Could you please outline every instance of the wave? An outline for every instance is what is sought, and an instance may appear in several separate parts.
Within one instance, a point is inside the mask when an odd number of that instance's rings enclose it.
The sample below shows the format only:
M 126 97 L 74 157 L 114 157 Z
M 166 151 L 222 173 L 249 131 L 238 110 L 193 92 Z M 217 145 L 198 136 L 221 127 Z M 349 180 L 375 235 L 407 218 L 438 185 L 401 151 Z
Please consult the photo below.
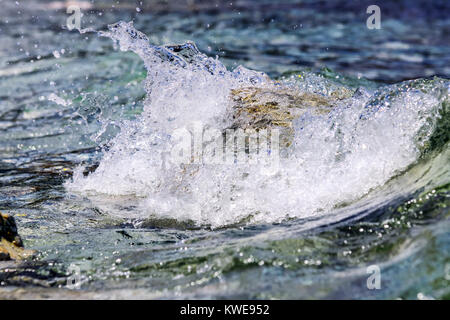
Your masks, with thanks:
M 120 132 L 109 144 L 97 169 L 88 175 L 83 174 L 84 168 L 78 167 L 72 179 L 64 184 L 69 192 L 88 197 L 95 205 L 111 214 L 143 221 L 168 221 L 195 226 L 216 228 L 245 223 L 271 223 L 294 219 L 325 217 L 328 224 L 330 213 L 357 205 L 421 162 L 424 158 L 447 154 L 449 135 L 449 95 L 450 81 L 438 78 L 413 80 L 377 88 L 360 83 L 347 84 L 310 72 L 295 73 L 277 80 L 271 80 L 266 74 L 241 67 L 229 71 L 217 58 L 211 58 L 200 52 L 194 43 L 158 47 L 150 44 L 146 35 L 136 30 L 131 23 L 119 22 L 100 34 L 114 40 L 122 50 L 135 52 L 143 61 L 147 70 L 145 85 L 147 95 L 143 112 L 136 120 L 122 122 Z M 342 214 L 332 215 L 335 222 L 349 215 L 349 209 Z M 408 189 L 397 180 L 396 190 Z M 448 166 L 448 157 L 443 164 Z

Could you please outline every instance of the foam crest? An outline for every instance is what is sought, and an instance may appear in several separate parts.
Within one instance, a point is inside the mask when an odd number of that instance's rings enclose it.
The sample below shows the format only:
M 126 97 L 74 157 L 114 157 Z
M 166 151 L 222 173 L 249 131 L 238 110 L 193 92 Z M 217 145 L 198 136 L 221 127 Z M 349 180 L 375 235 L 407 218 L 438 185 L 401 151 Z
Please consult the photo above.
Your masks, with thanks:
M 310 108 L 292 123 L 292 144 L 283 150 L 276 167 L 268 169 L 261 161 L 247 162 L 231 161 L 213 164 L 193 161 L 171 164 L 168 160 L 174 147 L 185 137 L 175 133 L 184 127 L 190 145 L 195 126 L 200 126 L 202 134 L 211 129 L 221 132 L 233 126 L 234 116 L 231 95 L 232 90 L 249 87 L 270 88 L 270 99 L 283 99 L 283 90 L 277 95 L 272 92 L 286 86 L 300 94 L 318 93 L 331 99 L 333 95 L 329 81 L 315 75 L 306 76 L 299 85 L 289 79 L 281 82 L 273 82 L 264 74 L 240 67 L 230 72 L 217 58 L 210 58 L 200 52 L 193 43 L 160 47 L 149 45 L 147 36 L 133 28 L 131 23 L 118 22 L 102 34 L 118 42 L 121 49 L 133 51 L 143 59 L 148 73 L 146 83 L 147 99 L 143 113 L 137 121 L 122 123 L 120 134 L 114 138 L 95 172 L 86 176 L 82 175 L 83 168 L 78 169 L 66 187 L 71 192 L 87 196 L 98 206 L 111 213 L 139 219 L 174 219 L 178 221 L 190 221 L 197 225 L 219 227 L 243 222 L 258 223 L 276 222 L 289 218 L 302 218 L 326 214 L 335 207 L 357 201 L 415 163 L 421 157 L 421 148 L 433 132 L 444 100 L 448 98 L 448 83 L 442 80 L 412 81 L 371 92 L 362 88 L 348 96 L 335 100 L 330 112 L 318 113 Z M 202 140 L 200 147 L 208 145 Z

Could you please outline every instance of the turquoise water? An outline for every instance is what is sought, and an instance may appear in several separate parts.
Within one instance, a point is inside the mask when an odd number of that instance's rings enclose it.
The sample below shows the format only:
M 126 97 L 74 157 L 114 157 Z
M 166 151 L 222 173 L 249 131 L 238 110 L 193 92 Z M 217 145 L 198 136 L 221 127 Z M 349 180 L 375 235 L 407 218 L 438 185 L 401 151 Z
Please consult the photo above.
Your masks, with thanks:
M 449 297 L 449 146 L 448 82 L 450 53 L 445 2 L 418 2 L 397 7 L 388 1 L 382 9 L 382 30 L 367 30 L 365 7 L 337 2 L 237 2 L 230 6 L 199 2 L 192 8 L 176 1 L 169 7 L 159 4 L 136 6 L 134 2 L 122 2 L 114 7 L 96 0 L 90 9 L 83 9 L 82 28 L 106 29 L 106 24 L 134 20 L 135 27 L 147 35 L 154 46 L 194 41 L 202 53 L 219 59 L 230 71 L 240 65 L 266 73 L 273 79 L 293 83 L 299 91 L 327 94 L 330 88 L 343 88 L 355 93 L 352 99 L 342 101 L 330 116 L 304 116 L 296 125 L 296 158 L 286 160 L 282 177 L 268 181 L 246 168 L 242 169 L 254 179 L 242 184 L 235 174 L 239 169 L 204 171 L 207 179 L 186 180 L 195 191 L 218 176 L 223 188 L 238 185 L 244 192 L 231 193 L 234 207 L 225 208 L 223 198 L 213 192 L 214 188 L 185 194 L 167 191 L 177 179 L 166 176 L 167 189 L 155 191 L 145 176 L 154 166 L 142 160 L 156 154 L 154 147 L 138 145 L 155 138 L 146 118 L 156 120 L 161 137 L 170 131 L 157 110 L 179 103 L 186 109 L 166 109 L 176 115 L 171 123 L 197 119 L 211 123 L 206 110 L 220 111 L 221 88 L 235 85 L 216 78 L 202 83 L 202 72 L 170 71 L 172 95 L 159 84 L 150 90 L 144 86 L 147 72 L 172 70 L 164 64 L 156 66 L 132 52 L 121 51 L 106 37 L 63 29 L 67 16 L 58 1 L 31 1 L 26 4 L 3 0 L 0 18 L 0 210 L 14 215 L 26 247 L 38 251 L 36 258 L 18 265 L 8 262 L 0 263 L 0 297 L 135 298 L 312 298 L 445 299 Z M 367 289 L 367 267 L 375 264 L 381 271 L 381 290 Z M 80 271 L 81 289 L 70 290 L 66 284 L 75 267 Z M 217 198 L 220 207 L 215 211 L 208 207 L 197 215 L 189 205 L 210 203 Z M 152 97 L 151 107 L 146 108 L 145 96 Z M 187 200 L 177 207 L 173 204 L 177 198 Z M 333 156 L 339 150 L 343 158 Z

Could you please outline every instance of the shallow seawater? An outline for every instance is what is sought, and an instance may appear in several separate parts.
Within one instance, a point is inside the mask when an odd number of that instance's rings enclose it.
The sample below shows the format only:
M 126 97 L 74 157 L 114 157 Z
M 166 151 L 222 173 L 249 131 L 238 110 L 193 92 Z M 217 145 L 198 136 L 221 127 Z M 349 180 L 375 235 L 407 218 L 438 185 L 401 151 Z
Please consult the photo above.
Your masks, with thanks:
M 387 1 L 380 31 L 365 28 L 365 6 L 339 2 L 297 2 L 236 1 L 233 6 L 200 1 L 194 9 L 181 5 L 146 4 L 137 10 L 134 2 L 122 2 L 113 8 L 103 1 L 86 2 L 81 27 L 105 31 L 80 33 L 62 28 L 66 22 L 65 6 L 59 1 L 28 1 L 27 5 L 3 0 L 0 22 L 0 210 L 14 215 L 26 247 L 38 251 L 36 258 L 19 264 L 0 262 L 0 298 L 183 298 L 336 299 L 449 298 L 450 264 L 449 79 L 450 48 L 448 38 L 450 23 L 444 13 L 447 2 L 420 2 L 399 8 Z M 273 87 L 269 77 L 279 85 L 330 98 L 345 92 L 328 114 L 307 112 L 294 122 L 294 134 L 276 172 L 266 172 L 262 166 L 230 163 L 218 166 L 198 165 L 168 169 L 160 165 L 161 156 L 173 143 L 173 130 L 197 122 L 222 130 L 230 126 L 229 91 L 246 86 Z M 200 52 L 193 63 L 183 68 L 156 56 L 154 51 L 125 32 L 126 27 L 107 32 L 107 24 L 131 20 L 154 47 L 194 41 Z M 368 267 L 376 264 L 381 270 L 381 290 L 367 289 Z M 80 289 L 68 289 L 66 283 L 79 270 Z

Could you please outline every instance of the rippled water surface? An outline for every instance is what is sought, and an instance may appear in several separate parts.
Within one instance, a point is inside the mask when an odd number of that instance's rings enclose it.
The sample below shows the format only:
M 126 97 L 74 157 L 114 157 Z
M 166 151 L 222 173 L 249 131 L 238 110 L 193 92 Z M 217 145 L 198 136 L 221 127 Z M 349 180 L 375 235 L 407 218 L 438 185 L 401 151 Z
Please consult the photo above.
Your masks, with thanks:
M 365 23 L 368 3 L 340 1 L 236 1 L 231 4 L 211 1 L 135 2 L 82 1 L 82 28 L 106 31 L 108 24 L 134 20 L 134 27 L 149 36 L 144 45 L 121 31 L 133 29 L 132 25 L 102 33 L 66 30 L 65 1 L 0 1 L 0 211 L 14 215 L 26 247 L 38 251 L 34 259 L 20 263 L 0 262 L 0 298 L 324 298 L 331 299 L 354 298 L 449 298 L 450 260 L 449 207 L 450 157 L 449 142 L 450 8 L 447 1 L 386 1 L 382 9 L 382 30 L 368 30 Z M 263 174 L 259 166 L 197 166 L 174 170 L 163 169 L 156 160 L 172 143 L 171 130 L 195 121 L 224 130 L 232 119 L 227 109 L 230 90 L 251 85 L 272 88 L 261 73 L 300 93 L 313 93 L 330 99 L 340 92 L 347 92 L 326 115 L 307 112 L 294 122 L 293 142 L 282 160 L 277 175 Z M 185 43 L 189 39 L 199 47 L 198 61 L 183 69 L 157 59 L 146 43 L 156 46 Z M 381 267 L 381 290 L 367 290 L 367 266 Z M 67 277 L 80 270 L 81 289 L 71 290 L 66 287 Z

